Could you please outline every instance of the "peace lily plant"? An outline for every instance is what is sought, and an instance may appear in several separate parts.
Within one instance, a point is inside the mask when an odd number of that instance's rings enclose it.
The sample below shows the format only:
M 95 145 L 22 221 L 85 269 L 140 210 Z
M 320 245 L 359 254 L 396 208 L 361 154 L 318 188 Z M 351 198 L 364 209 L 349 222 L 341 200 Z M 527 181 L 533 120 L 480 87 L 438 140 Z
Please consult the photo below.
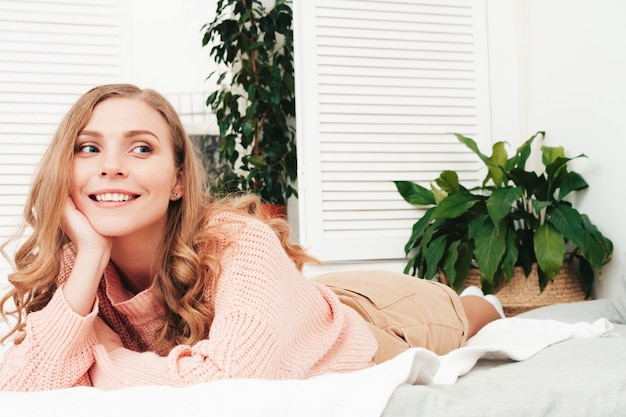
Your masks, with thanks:
M 581 154 L 573 158 L 566 157 L 563 147 L 541 146 L 542 173 L 525 169 L 531 153 L 533 141 L 544 138 L 544 132 L 537 132 L 509 157 L 504 142 L 494 143 L 491 157 L 482 153 L 473 139 L 455 133 L 458 140 L 475 153 L 485 165 L 487 173 L 481 185 L 469 189 L 460 184 L 456 172 L 447 170 L 442 172 L 430 189 L 408 181 L 395 181 L 397 190 L 408 203 L 428 208 L 422 218 L 414 224 L 412 234 L 404 249 L 409 259 L 404 272 L 424 278 L 432 278 L 442 273 L 451 287 L 458 289 L 463 287 L 469 267 L 479 267 L 481 276 L 481 285 L 486 292 L 493 292 L 498 285 L 511 279 L 515 266 L 521 266 L 528 277 L 533 263 L 537 264 L 539 284 L 542 291 L 549 281 L 555 278 L 565 261 L 577 259 L 580 278 L 588 296 L 596 273 L 612 258 L 613 243 L 599 231 L 586 214 L 582 214 L 565 198 L 571 193 L 587 188 L 588 184 L 581 175 L 568 169 L 567 165 L 571 160 L 586 156 Z

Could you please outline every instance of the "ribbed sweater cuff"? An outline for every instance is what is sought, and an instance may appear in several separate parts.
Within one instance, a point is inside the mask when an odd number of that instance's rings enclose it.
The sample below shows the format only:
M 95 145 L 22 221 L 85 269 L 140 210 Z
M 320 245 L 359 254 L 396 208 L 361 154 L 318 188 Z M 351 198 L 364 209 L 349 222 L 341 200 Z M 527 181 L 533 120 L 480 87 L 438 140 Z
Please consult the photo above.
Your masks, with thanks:
M 160 357 L 152 352 L 145 352 L 141 353 L 132 351 L 125 348 L 119 348 L 109 352 L 101 344 L 94 347 L 95 362 L 92 372 L 92 381 L 95 387 L 106 390 L 118 389 L 127 387 L 147 385 L 177 385 L 176 380 L 167 370 L 167 358 Z
M 56 357 L 67 357 L 77 350 L 83 350 L 87 346 L 93 346 L 98 343 L 93 328 L 93 324 L 98 312 L 98 308 L 95 304 L 91 313 L 84 317 L 73 311 L 65 299 L 61 286 L 56 291 L 52 298 L 45 308 L 29 315 L 27 326 L 27 333 L 31 339 L 31 343 L 42 345 L 50 347 L 49 353 L 56 349 Z

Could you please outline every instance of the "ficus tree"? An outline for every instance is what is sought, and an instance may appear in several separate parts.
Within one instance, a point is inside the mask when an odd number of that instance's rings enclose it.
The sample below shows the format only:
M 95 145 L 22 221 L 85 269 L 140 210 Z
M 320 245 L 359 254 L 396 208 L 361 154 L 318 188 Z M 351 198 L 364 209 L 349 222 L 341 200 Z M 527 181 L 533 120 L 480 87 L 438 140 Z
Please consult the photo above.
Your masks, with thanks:
M 294 184 L 297 178 L 297 166 L 294 122 L 295 106 L 293 51 L 292 10 L 288 0 L 276 0 L 271 7 L 266 7 L 260 0 L 218 0 L 215 19 L 204 26 L 203 46 L 209 47 L 211 56 L 220 68 L 208 76 L 214 79 L 218 88 L 209 95 L 207 102 L 216 116 L 220 134 L 220 158 L 228 162 L 232 169 L 221 177 L 216 185 L 222 194 L 238 191 L 250 191 L 259 195 L 266 203 L 285 204 L 290 196 L 298 196 Z

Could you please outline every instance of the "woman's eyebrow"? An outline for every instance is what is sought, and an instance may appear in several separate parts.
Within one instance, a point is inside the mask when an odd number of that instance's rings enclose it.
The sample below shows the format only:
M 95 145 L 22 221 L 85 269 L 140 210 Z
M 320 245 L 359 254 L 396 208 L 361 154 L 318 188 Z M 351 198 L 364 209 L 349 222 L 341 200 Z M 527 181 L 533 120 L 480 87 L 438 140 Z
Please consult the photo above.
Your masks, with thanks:
M 148 135 L 153 137 L 160 142 L 160 138 L 153 132 L 149 130 L 132 130 L 127 132 L 123 135 L 126 137 L 132 137 L 137 136 Z
M 153 132 L 149 130 L 132 130 L 124 133 L 124 137 L 131 138 L 137 136 L 148 135 L 153 137 L 160 142 L 160 138 Z M 96 138 L 100 138 L 103 136 L 100 132 L 89 130 L 83 130 L 78 133 L 78 136 L 91 136 Z
M 102 136 L 99 132 L 95 131 L 85 130 L 83 130 L 79 132 L 77 136 L 87 136 L 100 137 Z

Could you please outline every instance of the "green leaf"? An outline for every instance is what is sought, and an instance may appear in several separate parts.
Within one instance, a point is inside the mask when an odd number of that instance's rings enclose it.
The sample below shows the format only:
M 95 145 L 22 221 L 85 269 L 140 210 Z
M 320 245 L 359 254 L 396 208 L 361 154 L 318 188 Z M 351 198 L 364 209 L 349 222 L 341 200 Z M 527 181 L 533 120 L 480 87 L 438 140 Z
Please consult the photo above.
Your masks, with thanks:
M 611 257 L 612 257 L 613 245 L 612 241 L 603 236 L 601 232 L 597 228 L 590 220 L 586 214 L 581 214 L 581 219 L 582 217 L 584 227 L 590 234 L 597 243 L 598 248 L 603 252 L 602 260 L 601 264 L 603 265 L 610 261 Z
M 581 216 L 583 226 L 586 231 L 584 241 L 584 245 L 579 247 L 581 254 L 593 268 L 599 270 L 612 258 L 613 245 L 611 241 L 603 236 L 598 230 L 590 221 L 587 215 L 583 214 Z
M 479 197 L 467 192 L 459 192 L 446 196 L 437 206 L 432 215 L 433 218 L 456 218 L 467 212 L 471 208 L 481 199 Z
M 546 275 L 545 271 L 540 268 L 537 268 L 538 281 L 540 290 L 540 292 L 543 292 L 549 280 L 552 280 Z
M 587 188 L 588 184 L 581 175 L 575 172 L 568 172 L 562 179 L 561 183 L 559 188 L 558 199 L 561 200 L 572 191 L 578 191 Z
M 514 270 L 515 265 L 517 262 L 519 253 L 518 244 L 515 231 L 512 229 L 507 229 L 506 238 L 506 248 L 504 256 L 501 263 L 501 269 L 505 279 L 508 282 L 512 278 Z
M 439 236 L 431 241 L 429 245 L 425 248 L 424 253 L 425 264 L 427 269 L 424 276 L 426 279 L 430 279 L 434 277 L 437 273 L 439 264 L 445 252 L 447 243 L 445 236 Z
M 486 206 L 491 219 L 492 219 L 494 225 L 496 225 L 511 212 L 514 203 L 522 198 L 523 190 L 519 187 L 506 187 L 504 188 L 497 188 L 493 190 L 491 196 L 487 199 Z
M 547 279 L 553 279 L 558 273 L 563 263 L 566 247 L 563 235 L 552 226 L 548 224 L 544 224 L 536 230 L 533 243 L 538 265 L 546 274 Z
M 469 138 L 457 133 L 454 133 L 458 140 L 475 153 L 485 164 L 489 164 L 489 157 L 481 153 L 476 143 L 473 139 Z
M 206 101 L 207 106 L 211 106 L 216 99 L 218 94 L 218 91 L 216 91 L 209 95 L 209 96 Z
M 461 241 L 457 240 L 450 243 L 447 248 L 445 254 L 445 259 L 441 267 L 442 270 L 445 275 L 447 280 L 450 287 L 455 288 L 457 280 L 457 273 L 456 264 L 459 254 L 458 249 Z
M 418 271 L 418 270 L 415 265 L 416 259 L 416 257 L 411 257 L 407 262 L 403 271 L 404 274 L 411 275 L 415 276 Z
M 586 157 L 583 153 L 573 158 L 568 158 L 562 155 L 562 148 L 553 148 L 543 147 L 542 150 L 544 153 L 542 159 L 545 165 L 545 171 L 549 182 L 552 188 L 549 190 L 551 195 L 553 194 L 563 181 L 568 172 L 567 169 L 567 163 L 575 158 Z
M 483 222 L 483 227 L 478 230 L 475 240 L 475 257 L 481 272 L 482 277 L 489 283 L 493 284 L 495 274 L 499 267 L 505 252 L 505 233 L 500 229 L 495 227 L 490 221 Z
M 262 41 L 258 41 L 251 44 L 249 48 L 251 50 L 255 50 L 260 49 L 266 47 L 266 43 Z
M 583 284 L 583 288 L 585 289 L 585 296 L 588 297 L 591 295 L 592 288 L 592 284 L 594 280 L 595 276 L 594 271 L 591 266 L 584 258 L 580 257 L 578 258 L 579 264 L 579 275 Z
M 525 190 L 527 195 L 535 194 L 540 180 L 539 176 L 533 171 L 526 171 L 520 168 L 512 168 L 509 173 L 509 179 L 511 180 L 518 186 Z
M 408 255 L 411 250 L 419 245 L 424 236 L 424 232 L 430 221 L 431 214 L 434 210 L 434 207 L 428 210 L 427 210 L 425 214 L 414 224 L 412 229 L 412 233 L 405 247 L 405 253 Z
M 397 189 L 401 196 L 409 203 L 415 205 L 425 206 L 435 204 L 435 200 L 432 192 L 426 188 L 422 186 L 412 182 L 408 181 L 394 181 Z
M 508 156 L 506 149 L 505 142 L 500 141 L 493 144 L 492 149 L 492 155 L 489 159 L 490 163 L 501 167 L 505 166 Z
M 515 232 L 515 237 L 517 242 L 518 254 L 516 265 L 522 267 L 526 276 L 530 274 L 532 267 L 536 260 L 533 244 L 534 230 L 522 229 L 517 229 Z
M 584 258 L 588 261 L 590 265 L 599 270 L 602 268 L 603 264 L 604 254 L 602 246 L 599 242 L 590 235 L 589 234 L 589 239 L 584 247 L 581 248 L 583 253 Z
M 551 225 L 563 235 L 565 239 L 571 240 L 576 246 L 581 248 L 584 252 L 586 245 L 585 238 L 588 232 L 584 229 L 582 217 L 578 211 L 567 204 L 558 204 L 551 208 L 546 214 Z
M 256 94 L 256 86 L 253 84 L 249 86 L 247 91 L 248 97 L 249 100 L 251 101 L 255 100 Z
M 545 136 L 545 132 L 538 131 L 520 146 L 516 149 L 516 154 L 510 161 L 513 165 L 507 167 L 510 171 L 514 168 L 518 168 L 525 171 L 525 166 L 528 159 L 531 153 L 532 149 L 532 144 L 537 137 L 540 136 L 542 140 Z
M 457 249 L 458 254 L 458 258 L 456 264 L 456 278 L 454 286 L 451 288 L 457 289 L 462 288 L 467 278 L 468 272 L 474 259 L 473 252 L 474 254 L 474 242 L 470 240 L 460 245 Z
M 488 175 L 483 184 L 487 183 L 489 177 L 498 188 L 503 185 L 505 181 L 504 167 L 506 163 L 508 155 L 507 154 L 504 142 L 496 142 L 492 147 L 492 156 L 488 160 L 487 165 L 488 171 Z
M 440 227 L 440 223 L 443 221 L 439 219 L 432 220 L 432 214 L 431 216 L 431 220 L 428 226 L 424 229 L 421 242 L 421 246 L 422 252 L 428 247 L 432 239 L 436 237 L 435 234 Z
M 448 194 L 446 191 L 438 189 L 435 187 L 431 185 L 431 190 L 435 199 L 435 204 L 439 204 L 442 200 L 448 196 Z
M 436 180 L 437 185 L 443 190 L 447 193 L 450 194 L 458 192 L 460 189 L 458 175 L 455 171 L 444 170 Z
M 246 120 L 243 124 L 242 129 L 243 133 L 245 136 L 249 136 L 253 133 L 254 129 L 254 128 L 250 122 L 251 121 Z
M 565 163 L 561 160 L 566 159 L 563 146 L 555 147 L 541 146 L 542 154 L 542 160 L 543 164 L 547 167 L 556 163 L 557 161 L 559 165 Z
M 260 155 L 253 155 L 246 159 L 250 164 L 256 167 L 263 167 L 267 166 L 267 163 L 264 158 Z

